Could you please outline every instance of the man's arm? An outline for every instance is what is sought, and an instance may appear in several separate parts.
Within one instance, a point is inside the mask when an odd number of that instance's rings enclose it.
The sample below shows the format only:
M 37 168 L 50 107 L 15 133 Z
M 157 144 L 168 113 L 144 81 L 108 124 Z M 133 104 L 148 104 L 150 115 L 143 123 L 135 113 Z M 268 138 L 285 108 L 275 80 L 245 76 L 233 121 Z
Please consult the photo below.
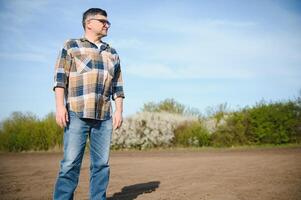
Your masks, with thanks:
M 65 89 L 60 87 L 56 87 L 55 90 L 56 109 L 56 121 L 59 126 L 63 128 L 64 127 L 65 127 L 68 121 L 68 113 L 66 107 L 64 105 L 64 91 Z
M 57 59 L 55 67 L 54 84 L 53 90 L 55 91 L 56 111 L 56 120 L 57 124 L 61 127 L 65 127 L 68 121 L 68 114 L 64 104 L 64 93 L 66 88 L 67 88 L 69 72 L 70 68 L 70 57 L 67 52 L 66 44 L 65 42 L 64 46 L 59 53 L 58 59 Z
M 113 118 L 113 128 L 115 129 L 119 129 L 117 128 L 121 127 L 123 120 L 122 114 L 123 110 L 123 98 L 121 97 L 117 97 L 115 100 L 115 110 Z

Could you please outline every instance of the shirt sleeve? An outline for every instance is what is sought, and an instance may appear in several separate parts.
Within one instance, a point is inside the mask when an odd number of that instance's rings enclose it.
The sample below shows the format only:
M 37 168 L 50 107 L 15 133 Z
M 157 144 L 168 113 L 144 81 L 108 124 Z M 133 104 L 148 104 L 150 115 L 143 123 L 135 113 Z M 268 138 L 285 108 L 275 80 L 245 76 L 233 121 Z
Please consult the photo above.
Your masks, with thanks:
M 126 98 L 125 97 L 123 87 L 123 82 L 121 69 L 119 56 L 117 56 L 117 61 L 114 70 L 114 76 L 112 82 L 112 99 L 114 100 L 118 97 Z
M 59 52 L 59 54 L 55 65 L 54 82 L 53 91 L 55 91 L 55 88 L 58 87 L 64 88 L 66 89 L 68 84 L 68 80 L 70 69 L 70 64 L 71 64 L 70 60 L 70 56 L 68 55 L 66 47 L 66 42 L 64 46 Z

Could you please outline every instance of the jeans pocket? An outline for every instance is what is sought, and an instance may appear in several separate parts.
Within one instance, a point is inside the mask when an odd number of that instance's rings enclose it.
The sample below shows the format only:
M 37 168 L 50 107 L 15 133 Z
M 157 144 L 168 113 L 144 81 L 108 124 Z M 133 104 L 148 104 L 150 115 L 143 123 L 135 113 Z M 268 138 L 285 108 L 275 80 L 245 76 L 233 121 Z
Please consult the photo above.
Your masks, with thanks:
M 68 112 L 69 116 L 73 118 L 77 118 L 77 113 L 73 111 L 69 110 Z
M 78 118 L 77 115 L 77 113 L 73 111 L 69 110 L 68 113 L 68 125 L 72 119 L 72 121 L 77 118 Z

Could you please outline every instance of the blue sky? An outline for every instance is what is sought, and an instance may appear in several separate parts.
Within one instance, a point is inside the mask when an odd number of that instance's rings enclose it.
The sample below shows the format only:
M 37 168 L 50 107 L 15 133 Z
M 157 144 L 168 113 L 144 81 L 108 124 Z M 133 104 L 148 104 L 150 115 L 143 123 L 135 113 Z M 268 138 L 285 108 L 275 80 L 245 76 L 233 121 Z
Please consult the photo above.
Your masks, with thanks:
M 231 109 L 254 105 L 261 100 L 274 101 L 292 99 L 298 96 L 301 85 L 301 1 L 278 0 L 268 1 L 227 0 L 203 1 L 184 0 L 173 1 L 155 0 L 151 1 L 131 0 L 127 1 L 117 0 L 94 1 L 24 0 L 0 0 L 1 43 L 0 50 L 1 67 L 0 80 L 1 104 L 0 120 L 10 116 L 12 111 L 32 112 L 41 118 L 55 109 L 54 93 L 52 91 L 54 66 L 59 50 L 66 39 L 82 37 L 83 33 L 81 24 L 82 12 L 91 7 L 99 7 L 107 10 L 112 25 L 108 37 L 103 39 L 117 49 L 121 59 L 125 87 L 124 112 L 126 117 L 140 110 L 144 103 L 161 101 L 167 98 L 173 98 L 177 101 L 188 106 L 197 108 L 204 112 L 209 108 L 226 102 Z

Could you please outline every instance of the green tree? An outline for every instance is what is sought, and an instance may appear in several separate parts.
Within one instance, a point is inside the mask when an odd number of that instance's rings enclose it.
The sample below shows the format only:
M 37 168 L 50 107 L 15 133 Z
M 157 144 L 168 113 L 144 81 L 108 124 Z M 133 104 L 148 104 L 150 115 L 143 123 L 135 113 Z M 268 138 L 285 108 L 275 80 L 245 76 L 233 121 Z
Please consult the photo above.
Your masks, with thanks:
M 144 104 L 142 110 L 144 112 L 165 112 L 191 116 L 201 117 L 202 115 L 200 111 L 196 108 L 189 107 L 176 101 L 172 98 L 168 98 L 158 103 L 151 102 L 147 103 Z

